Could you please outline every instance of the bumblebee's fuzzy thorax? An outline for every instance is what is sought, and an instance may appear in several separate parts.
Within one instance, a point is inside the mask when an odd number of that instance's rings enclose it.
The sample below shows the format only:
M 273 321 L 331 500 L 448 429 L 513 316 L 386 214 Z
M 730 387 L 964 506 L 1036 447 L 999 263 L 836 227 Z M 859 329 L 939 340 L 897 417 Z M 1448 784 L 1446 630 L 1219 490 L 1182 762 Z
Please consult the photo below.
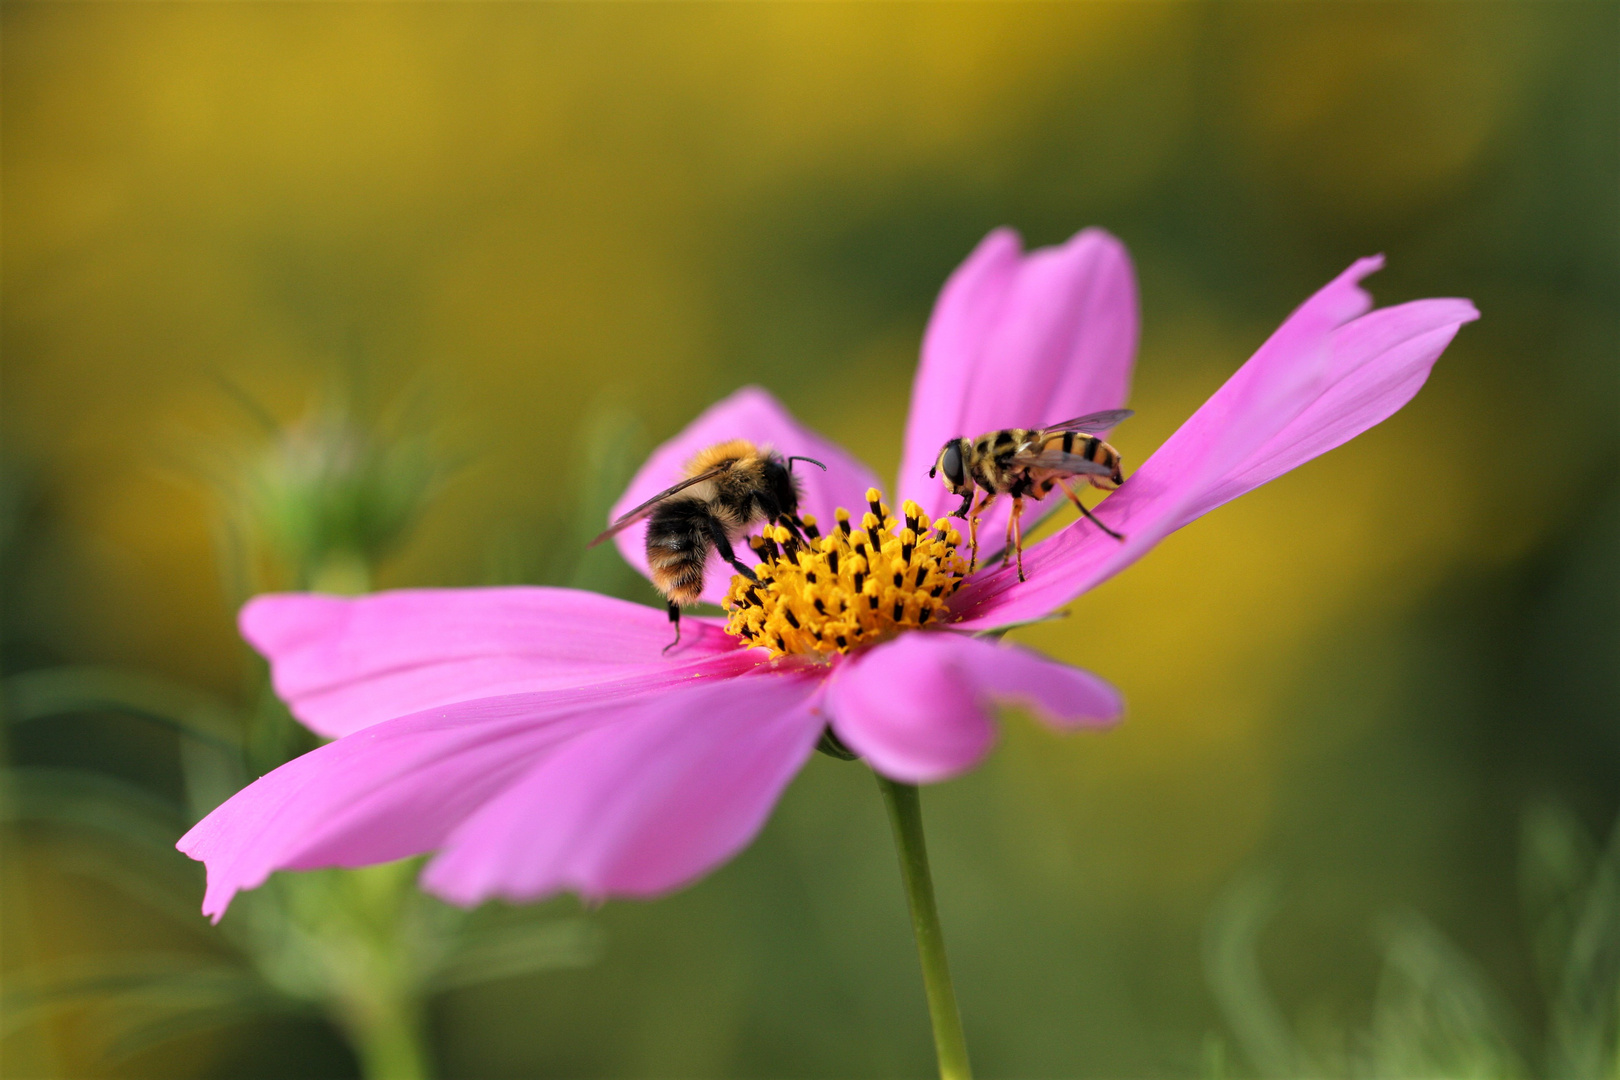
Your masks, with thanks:
M 698 452 L 687 464 L 685 470 L 687 476 L 696 476 L 729 463 L 730 469 L 746 468 L 761 462 L 770 455 L 770 447 L 760 447 L 746 439 L 734 439 L 708 447 Z

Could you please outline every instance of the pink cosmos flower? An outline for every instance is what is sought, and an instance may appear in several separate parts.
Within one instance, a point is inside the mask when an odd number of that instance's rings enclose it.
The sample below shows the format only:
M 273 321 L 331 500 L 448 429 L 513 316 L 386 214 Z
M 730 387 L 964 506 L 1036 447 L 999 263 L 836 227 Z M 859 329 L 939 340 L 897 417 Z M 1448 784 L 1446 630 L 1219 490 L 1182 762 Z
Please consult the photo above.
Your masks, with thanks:
M 204 912 L 218 919 L 237 890 L 258 886 L 273 870 L 352 867 L 435 851 L 422 876 L 426 889 L 461 905 L 496 896 L 525 901 L 568 889 L 589 898 L 656 895 L 693 881 L 750 842 L 785 787 L 827 733 L 883 775 L 909 784 L 940 781 L 973 767 L 993 746 L 995 706 L 1014 702 L 1059 729 L 1108 724 L 1121 715 L 1121 697 L 1099 677 L 981 634 L 1046 616 L 1136 560 L 1168 533 L 1386 419 L 1414 395 L 1460 326 L 1478 316 L 1467 300 L 1430 298 L 1376 311 L 1359 284 L 1382 260 L 1361 259 L 1295 310 L 1261 348 L 1096 511 L 1124 540 L 1120 543 L 1081 519 L 1024 552 L 1027 580 L 990 563 L 964 580 L 943 515 L 955 501 L 926 473 L 946 439 L 1010 426 L 1031 427 L 1125 404 L 1138 333 L 1137 292 L 1127 252 L 1110 234 L 1088 229 L 1061 246 L 1025 254 L 1015 233 L 994 231 L 946 283 L 924 337 L 898 483 L 905 521 L 875 505 L 877 480 L 862 463 L 799 424 L 765 391 L 747 387 L 714 406 L 650 457 L 612 512 L 616 515 L 672 483 L 697 449 L 739 436 L 827 463 L 803 474 L 803 508 L 828 528 L 801 565 L 773 562 L 764 605 L 745 600 L 720 562 L 710 564 L 705 598 L 734 603 L 731 620 L 689 618 L 683 646 L 664 655 L 670 632 L 662 610 L 557 587 L 405 590 L 355 598 L 292 594 L 256 597 L 240 615 L 243 635 L 271 661 L 275 688 L 302 722 L 336 740 L 262 777 L 207 816 L 177 846 L 208 866 Z M 838 648 L 837 626 L 800 626 L 826 600 L 869 619 L 863 638 Z M 618 537 L 625 558 L 646 572 L 641 528 Z M 987 556 L 1004 529 L 1005 508 L 980 526 Z M 840 506 L 862 515 L 847 533 L 833 523 Z

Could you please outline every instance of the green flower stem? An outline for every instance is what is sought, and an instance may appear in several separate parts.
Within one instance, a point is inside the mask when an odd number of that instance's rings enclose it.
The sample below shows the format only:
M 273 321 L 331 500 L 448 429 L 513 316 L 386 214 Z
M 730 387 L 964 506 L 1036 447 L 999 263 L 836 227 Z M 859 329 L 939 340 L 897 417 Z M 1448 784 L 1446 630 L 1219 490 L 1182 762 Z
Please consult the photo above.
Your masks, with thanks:
M 409 859 L 357 869 L 336 871 L 317 915 L 335 936 L 323 943 L 322 952 L 334 963 L 334 988 L 342 1021 L 356 1052 L 364 1080 L 430 1080 L 435 1072 L 420 982 L 423 928 L 414 916 L 419 914 L 415 881 L 422 860 Z
M 307 588 L 312 591 L 345 596 L 360 596 L 371 590 L 371 567 L 363 556 L 351 552 L 333 551 L 318 561 L 307 573 Z
M 431 1080 L 433 1070 L 421 1022 L 408 1002 L 390 1002 L 364 1023 L 350 1026 L 363 1077 L 367 1080 Z
M 917 941 L 941 1080 L 971 1080 L 971 1067 L 951 978 L 934 894 L 923 829 L 918 787 L 897 783 L 875 773 L 885 799 L 895 839 L 914 932 Z

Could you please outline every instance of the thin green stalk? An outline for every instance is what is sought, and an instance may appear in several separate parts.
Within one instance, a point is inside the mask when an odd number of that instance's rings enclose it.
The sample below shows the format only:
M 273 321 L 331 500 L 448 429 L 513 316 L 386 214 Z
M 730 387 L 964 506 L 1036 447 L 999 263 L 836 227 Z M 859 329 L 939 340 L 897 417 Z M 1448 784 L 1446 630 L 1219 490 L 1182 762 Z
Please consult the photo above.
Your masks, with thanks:
M 414 882 L 421 860 L 409 859 L 339 872 L 339 889 L 332 895 L 327 917 L 343 938 L 330 944 L 333 951 L 352 949 L 356 965 L 348 972 L 349 978 L 334 988 L 341 999 L 365 1080 L 430 1080 L 435 1071 L 419 980 L 422 929 L 412 918 L 418 896 Z M 341 924 L 332 918 L 340 911 L 348 918 Z
M 363 1075 L 368 1080 L 431 1080 L 433 1070 L 426 1038 L 420 1019 L 408 1002 L 394 1002 L 382 1003 L 377 1013 L 364 1022 L 349 1025 Z
M 934 893 L 925 842 L 918 788 L 877 776 L 893 828 L 903 880 L 920 957 L 941 1080 L 971 1080 L 971 1067 L 949 969 Z

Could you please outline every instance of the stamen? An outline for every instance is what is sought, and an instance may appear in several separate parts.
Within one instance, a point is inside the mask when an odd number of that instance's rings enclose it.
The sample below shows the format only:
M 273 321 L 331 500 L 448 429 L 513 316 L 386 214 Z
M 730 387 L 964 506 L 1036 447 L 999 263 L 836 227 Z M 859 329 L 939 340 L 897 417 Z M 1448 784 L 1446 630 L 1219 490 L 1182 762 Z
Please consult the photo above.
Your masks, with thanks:
M 882 518 L 874 512 L 868 514 L 863 517 L 862 525 L 871 541 L 872 547 L 876 549 L 881 549 L 883 538 L 881 530 Z
M 962 538 L 943 521 L 935 524 L 911 501 L 903 506 L 901 519 L 891 516 L 878 491 L 871 489 L 857 532 L 847 509 L 836 510 L 838 529 L 822 537 L 808 517 L 801 522 L 802 541 L 784 526 L 767 526 L 749 545 L 760 555 L 759 583 L 735 576 L 725 602 L 729 615 L 727 631 L 778 656 L 790 653 L 818 656 L 851 651 L 928 624 L 967 574 L 965 560 L 956 552 Z

